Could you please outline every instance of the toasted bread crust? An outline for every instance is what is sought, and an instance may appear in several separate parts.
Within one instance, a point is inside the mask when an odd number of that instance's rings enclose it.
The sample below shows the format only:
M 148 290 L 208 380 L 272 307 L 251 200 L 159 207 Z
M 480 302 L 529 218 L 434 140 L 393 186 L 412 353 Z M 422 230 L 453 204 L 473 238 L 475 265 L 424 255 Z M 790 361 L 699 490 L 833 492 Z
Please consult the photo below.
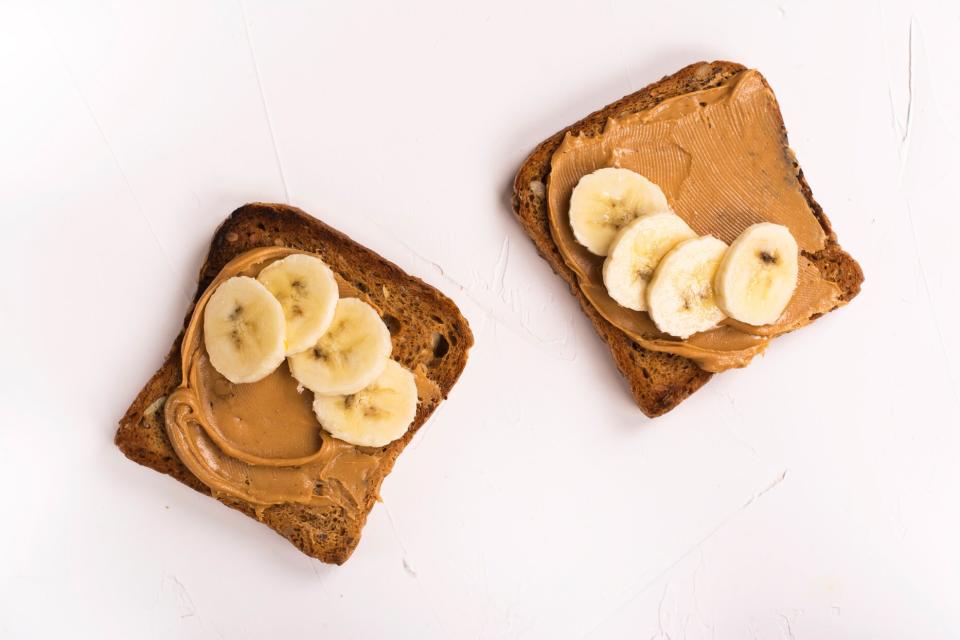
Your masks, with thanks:
M 200 274 L 194 304 L 225 264 L 241 253 L 259 247 L 280 245 L 320 254 L 332 269 L 357 288 L 383 312 L 393 335 L 393 357 L 409 368 L 423 367 L 427 376 L 438 385 L 445 399 L 464 369 L 473 337 L 467 322 L 453 302 L 431 286 L 298 209 L 282 205 L 254 203 L 235 210 L 216 231 Z M 404 437 L 382 448 L 385 454 L 364 500 L 358 521 L 347 520 L 340 508 L 290 504 L 274 505 L 262 511 L 259 518 L 302 551 L 325 562 L 343 564 L 356 547 L 368 513 L 378 498 L 380 485 L 391 470 L 396 458 L 439 404 L 420 404 L 413 426 Z M 168 439 L 163 423 L 162 400 L 180 384 L 180 333 L 159 370 L 148 381 L 121 420 L 114 442 L 129 459 L 171 476 L 202 493 L 212 492 L 179 461 Z M 222 503 L 257 518 L 253 504 L 224 496 L 216 496 Z M 185 327 L 193 310 L 192 304 L 183 323 Z
M 567 132 L 589 136 L 599 135 L 610 117 L 621 117 L 645 110 L 668 98 L 716 86 L 746 69 L 742 64 L 724 61 L 694 63 L 593 113 L 556 133 L 538 145 L 521 165 L 514 182 L 513 209 L 521 225 L 534 244 L 538 252 L 567 284 L 599 335 L 608 345 L 618 368 L 628 383 L 636 403 L 647 416 L 654 417 L 668 412 L 707 382 L 712 375 L 684 357 L 646 350 L 600 315 L 580 291 L 575 274 L 564 262 L 550 232 L 545 188 L 552 157 Z M 844 303 L 856 296 L 863 280 L 863 273 L 856 261 L 840 247 L 828 219 L 814 198 L 799 166 L 795 164 L 802 191 L 828 236 L 826 247 L 810 257 L 825 277 L 839 285 Z

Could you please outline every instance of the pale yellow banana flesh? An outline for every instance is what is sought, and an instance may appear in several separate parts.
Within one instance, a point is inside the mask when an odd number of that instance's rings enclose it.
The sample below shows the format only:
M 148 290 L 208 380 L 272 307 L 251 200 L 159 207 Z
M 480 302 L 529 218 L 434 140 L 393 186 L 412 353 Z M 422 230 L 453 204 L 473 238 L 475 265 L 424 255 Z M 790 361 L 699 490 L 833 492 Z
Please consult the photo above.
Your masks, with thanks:
M 293 254 L 269 265 L 261 271 L 257 278 L 280 302 L 286 318 L 287 355 L 298 353 L 315 344 L 331 324 L 339 296 L 338 287 L 333 273 L 319 258 L 303 254 Z
M 283 310 L 276 298 L 257 280 L 242 275 L 228 279 L 219 285 L 207 302 L 204 311 L 204 344 L 211 363 L 217 371 L 233 383 L 246 383 L 255 382 L 267 376 L 282 363 L 285 352 L 285 322 Z
M 370 385 L 353 394 L 328 396 L 317 395 L 314 402 L 314 411 L 322 427 L 334 437 L 355 445 L 376 447 L 383 446 L 403 436 L 415 418 L 418 399 L 415 379 L 412 373 L 396 362 L 389 360 L 381 373 Z
M 696 234 L 680 217 L 671 212 L 659 212 L 638 217 L 621 229 L 614 238 L 603 266 L 603 281 L 610 296 L 621 306 L 638 311 L 647 310 L 646 293 L 647 286 L 657 266 L 665 254 L 681 241 L 695 238 Z
M 752 325 L 765 325 L 775 323 L 789 303 L 797 284 L 799 268 L 799 254 L 797 242 L 787 227 L 771 223 L 759 223 L 748 228 L 732 243 L 718 268 L 714 281 L 717 303 L 730 318 Z
M 581 178 L 571 194 L 569 217 L 575 238 L 592 253 L 602 256 L 607 255 L 610 245 L 618 231 L 637 217 L 670 209 L 667 200 L 661 188 L 641 175 L 628 169 L 608 167 L 600 169 Z
M 723 241 L 708 235 L 681 242 L 665 255 L 659 264 L 647 288 L 647 303 L 650 316 L 660 330 L 671 335 L 683 338 L 714 327 L 726 317 L 715 301 L 713 287 L 714 276 L 727 247 Z
M 368 385 L 380 375 L 386 365 L 392 350 L 390 332 L 374 308 L 357 298 L 343 298 L 338 301 L 331 324 L 327 330 L 314 345 L 288 358 L 291 373 L 303 386 L 317 394 L 334 395 L 355 393 Z

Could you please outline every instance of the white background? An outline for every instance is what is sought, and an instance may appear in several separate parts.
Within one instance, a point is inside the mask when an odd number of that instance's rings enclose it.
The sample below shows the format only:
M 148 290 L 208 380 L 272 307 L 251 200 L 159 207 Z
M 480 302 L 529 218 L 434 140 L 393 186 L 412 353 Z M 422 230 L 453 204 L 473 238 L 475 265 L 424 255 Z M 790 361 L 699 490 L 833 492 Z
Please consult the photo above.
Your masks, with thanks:
M 335 638 L 944 638 L 960 636 L 960 339 L 957 283 L 960 7 L 956 2 L 668 2 L 406 3 L 395 6 L 223 0 L 144 3 L 0 2 L 0 185 L 5 274 L 0 281 L 0 478 L 4 491 L 0 531 L 0 637 L 194 638 L 330 637 Z M 290 202 L 325 220 L 452 296 L 470 321 L 477 340 L 461 382 L 397 463 L 350 562 L 338 568 L 310 560 L 264 526 L 127 459 L 111 444 L 116 423 L 177 335 L 210 235 L 231 209 L 252 200 Z M 722 374 L 668 416 L 648 421 L 633 404 L 605 346 L 511 216 L 508 202 L 513 173 L 531 148 L 563 125 L 694 60 L 728 58 L 761 69 L 777 92 L 794 147 L 819 201 L 868 279 L 855 303 L 776 343 L 749 369 Z

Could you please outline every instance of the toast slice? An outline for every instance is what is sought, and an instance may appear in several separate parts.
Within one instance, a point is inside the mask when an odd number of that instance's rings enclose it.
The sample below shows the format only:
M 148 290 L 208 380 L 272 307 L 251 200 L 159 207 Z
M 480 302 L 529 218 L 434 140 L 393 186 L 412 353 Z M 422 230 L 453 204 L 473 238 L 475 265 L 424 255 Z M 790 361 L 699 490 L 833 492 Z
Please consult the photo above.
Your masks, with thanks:
M 261 246 L 284 246 L 320 254 L 330 268 L 359 290 L 373 305 L 382 310 L 393 339 L 393 358 L 413 371 L 419 369 L 437 385 L 444 400 L 464 369 L 473 338 L 469 325 L 454 303 L 437 290 L 299 209 L 277 204 L 252 203 L 235 210 L 216 231 L 200 273 L 194 305 L 225 264 L 238 255 Z M 420 403 L 413 425 L 403 437 L 388 445 L 359 511 L 361 516 L 354 523 L 344 517 L 339 507 L 321 507 L 290 503 L 262 508 L 258 518 L 307 554 L 329 563 L 343 564 L 357 545 L 365 519 L 379 496 L 379 488 L 398 456 L 442 400 Z M 181 382 L 180 351 L 182 331 L 169 351 L 162 366 L 145 385 L 121 420 L 115 438 L 116 444 L 129 459 L 172 477 L 209 496 L 212 492 L 181 463 L 171 445 L 164 426 L 163 401 Z M 258 517 L 254 504 L 219 494 L 217 500 L 252 517 Z M 194 306 L 190 305 L 183 325 L 188 324 Z
M 712 374 L 701 369 L 692 361 L 680 356 L 646 350 L 600 315 L 580 290 L 575 274 L 564 262 L 550 231 L 545 187 L 553 155 L 567 132 L 593 137 L 600 134 L 607 120 L 632 114 L 649 109 L 664 99 L 720 85 L 746 69 L 743 65 L 725 61 L 695 63 L 607 106 L 560 131 L 538 145 L 521 165 L 514 182 L 513 209 L 521 225 L 533 242 L 539 253 L 566 282 L 600 336 L 607 344 L 621 373 L 627 380 L 636 403 L 647 416 L 654 417 L 668 412 L 707 382 Z M 794 162 L 801 190 L 828 237 L 825 247 L 810 257 L 825 278 L 836 283 L 842 291 L 841 303 L 847 302 L 858 294 L 864 275 L 856 261 L 841 248 L 823 210 L 815 200 L 798 164 Z

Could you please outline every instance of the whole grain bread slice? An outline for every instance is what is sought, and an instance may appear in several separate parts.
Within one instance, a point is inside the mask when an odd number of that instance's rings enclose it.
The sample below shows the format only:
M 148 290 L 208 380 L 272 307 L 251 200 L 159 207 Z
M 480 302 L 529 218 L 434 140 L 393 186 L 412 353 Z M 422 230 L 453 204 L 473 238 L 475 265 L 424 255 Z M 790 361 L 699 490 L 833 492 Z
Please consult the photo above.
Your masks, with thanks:
M 513 209 L 520 223 L 533 242 L 538 252 L 567 283 L 599 335 L 607 344 L 622 375 L 626 378 L 636 403 L 646 415 L 653 417 L 665 414 L 706 383 L 713 376 L 686 358 L 645 349 L 600 315 L 580 291 L 575 274 L 564 262 L 550 232 L 545 187 L 553 155 L 567 132 L 591 137 L 600 134 L 607 120 L 645 110 L 668 98 L 720 85 L 746 69 L 742 64 L 724 61 L 694 63 L 589 115 L 578 122 L 563 129 L 538 145 L 521 165 L 514 182 Z M 828 236 L 825 248 L 807 257 L 815 263 L 824 277 L 838 284 L 842 292 L 841 301 L 846 302 L 856 296 L 863 280 L 863 273 L 857 262 L 841 248 L 828 220 L 819 204 L 815 200 L 798 163 L 793 161 L 804 195 Z
M 444 400 L 464 369 L 473 339 L 468 323 L 454 303 L 437 290 L 339 232 L 298 209 L 284 205 L 256 203 L 236 209 L 216 231 L 200 273 L 194 304 L 225 264 L 243 252 L 263 246 L 283 246 L 320 254 L 330 268 L 361 292 L 382 313 L 393 339 L 393 358 L 412 370 L 418 369 L 437 385 Z M 260 512 L 259 519 L 307 554 L 329 563 L 343 564 L 357 545 L 366 518 L 379 496 L 379 488 L 400 453 L 438 405 L 439 400 L 420 403 L 413 425 L 404 437 L 384 447 L 382 461 L 374 477 L 369 479 L 369 488 L 356 522 L 344 517 L 342 509 L 289 503 L 271 506 Z M 169 351 L 162 366 L 145 385 L 122 418 L 114 442 L 129 459 L 171 476 L 208 496 L 212 492 L 180 462 L 168 439 L 163 420 L 163 401 L 181 382 L 180 354 L 181 332 Z M 255 505 L 235 498 L 216 496 L 223 503 L 256 519 Z M 185 327 L 192 313 L 192 304 L 183 323 Z

